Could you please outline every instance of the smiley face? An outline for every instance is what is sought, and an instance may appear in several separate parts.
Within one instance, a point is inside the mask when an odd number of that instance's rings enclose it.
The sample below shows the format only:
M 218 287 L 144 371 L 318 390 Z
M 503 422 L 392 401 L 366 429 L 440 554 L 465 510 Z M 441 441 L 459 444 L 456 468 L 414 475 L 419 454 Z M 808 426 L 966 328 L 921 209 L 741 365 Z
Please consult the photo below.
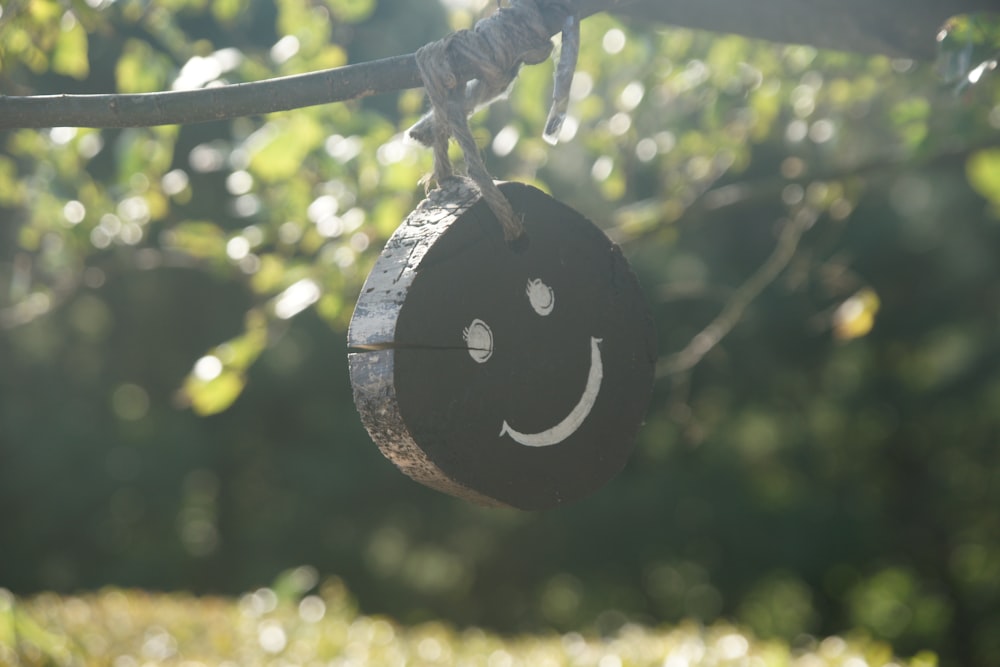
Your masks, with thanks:
M 599 345 L 602 339 L 591 337 L 590 365 L 585 386 L 579 401 L 568 414 L 552 427 L 536 433 L 521 433 L 504 420 L 500 430 L 500 436 L 507 436 L 519 444 L 531 447 L 546 447 L 560 443 L 573 434 L 584 422 L 592 410 L 598 396 L 603 378 L 603 365 Z M 485 363 L 493 354 L 493 336 L 491 328 L 478 318 L 463 330 L 462 336 L 467 346 L 470 357 L 477 363 Z M 529 280 L 525 293 L 534 312 L 543 317 L 552 313 L 555 301 L 554 290 L 539 279 Z
M 386 276 L 410 280 L 403 299 L 399 290 L 389 299 L 394 323 L 379 329 L 389 341 L 380 344 L 391 370 L 391 392 L 384 387 L 360 390 L 364 358 L 350 360 L 362 419 L 388 398 L 392 408 L 365 422 L 385 454 L 418 480 L 457 495 L 527 509 L 550 508 L 590 494 L 614 476 L 626 463 L 650 396 L 656 354 L 652 327 L 637 281 L 620 252 L 599 229 L 576 212 L 532 187 L 504 183 L 501 188 L 524 221 L 530 243 L 520 252 L 509 248 L 495 219 L 483 202 L 448 209 L 446 228 L 432 232 L 417 224 L 397 233 L 434 236 L 426 247 L 400 246 L 399 254 L 412 264 L 405 270 L 389 267 Z M 378 313 L 382 306 L 366 300 L 364 289 L 356 313 Z M 399 422 L 379 437 L 375 432 L 387 413 Z M 421 461 L 410 468 L 399 461 L 405 454 Z M 351 343 L 363 347 L 360 332 Z

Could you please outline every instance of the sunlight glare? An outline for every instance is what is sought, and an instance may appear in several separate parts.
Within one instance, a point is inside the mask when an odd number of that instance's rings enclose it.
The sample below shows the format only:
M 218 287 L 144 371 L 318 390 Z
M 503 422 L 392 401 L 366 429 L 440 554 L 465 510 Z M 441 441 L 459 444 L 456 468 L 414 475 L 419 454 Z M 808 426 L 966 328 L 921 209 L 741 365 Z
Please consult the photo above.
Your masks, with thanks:
M 621 136 L 628 132 L 632 124 L 632 120 L 630 115 L 624 112 L 618 112 L 611 117 L 608 122 L 608 127 L 611 133 L 616 136 Z
M 245 194 L 251 190 L 253 186 L 253 178 L 251 174 L 244 170 L 237 170 L 228 175 L 226 179 L 226 187 L 230 194 L 235 195 L 241 195 Z
M 620 53 L 625 47 L 627 39 L 625 33 L 621 30 L 617 28 L 612 28 L 605 33 L 602 42 L 602 46 L 606 53 L 613 55 Z
M 316 623 L 323 619 L 326 612 L 326 605 L 323 599 L 316 595 L 308 595 L 301 600 L 298 607 L 298 612 L 301 619 L 308 623 Z
M 719 638 L 716 644 L 718 650 L 721 658 L 728 661 L 735 661 L 747 655 L 749 648 L 749 642 L 743 635 L 736 633 L 730 633 Z
M 195 363 L 193 369 L 193 373 L 196 378 L 203 382 L 209 382 L 220 376 L 223 370 L 223 365 L 221 361 L 217 356 L 209 354 L 198 359 Z
M 576 135 L 579 129 L 579 120 L 575 117 L 571 115 L 567 115 L 560 130 L 557 138 L 558 142 L 566 143 L 571 141 Z
M 981 63 L 969 72 L 967 79 L 970 84 L 974 84 L 978 83 L 986 72 L 996 69 L 998 62 L 997 60 L 988 60 Z
M 318 223 L 325 218 L 335 215 L 339 209 L 339 202 L 333 195 L 321 195 L 311 202 L 307 209 L 307 216 L 313 223 Z
M 570 93 L 571 100 L 578 101 L 584 99 L 590 95 L 593 90 L 594 84 L 593 78 L 588 72 L 582 71 L 576 71 L 571 84 Z
M 274 44 L 271 48 L 269 54 L 272 61 L 279 65 L 284 63 L 297 54 L 300 48 L 300 43 L 297 37 L 293 35 L 285 35 Z
M 287 221 L 278 228 L 278 237 L 282 244 L 290 245 L 296 243 L 302 238 L 302 230 L 299 224 L 294 221 Z
M 222 168 L 225 162 L 223 151 L 217 147 L 206 143 L 195 146 L 189 153 L 189 161 L 193 169 L 198 172 L 203 173 L 217 171 Z
M 274 307 L 275 315 L 281 319 L 290 319 L 318 301 L 321 295 L 320 287 L 312 280 L 307 278 L 298 281 L 287 288 L 277 297 Z
M 231 259 L 237 261 L 242 259 L 248 255 L 250 250 L 250 243 L 248 239 L 242 236 L 235 236 L 227 242 L 226 249 L 227 256 Z
M 284 650 L 287 644 L 287 636 L 282 626 L 276 620 L 267 620 L 260 624 L 258 632 L 258 641 L 262 649 L 268 653 L 277 654 Z
M 235 216 L 244 218 L 252 216 L 259 212 L 261 208 L 261 203 L 258 197 L 252 194 L 245 194 L 236 198 L 232 203 L 232 210 Z
M 189 184 L 189 178 L 186 172 L 179 168 L 170 171 L 163 175 L 161 179 L 161 185 L 163 192 L 169 196 L 177 195 L 187 188 Z
M 440 0 L 442 6 L 451 11 L 467 10 L 478 14 L 485 8 L 490 0 Z
M 90 159 L 97 155 L 104 147 L 104 141 L 102 135 L 98 132 L 91 132 L 81 137 L 77 144 L 78 154 L 85 159 Z
M 187 90 L 200 88 L 219 77 L 223 73 L 220 63 L 210 57 L 193 56 L 182 66 L 179 74 L 171 86 L 172 90 Z
M 268 588 L 264 587 L 256 590 L 241 597 L 238 603 L 239 608 L 243 615 L 252 618 L 262 616 L 276 610 L 278 603 L 278 598 L 276 593 Z
M 632 81 L 623 89 L 618 98 L 620 108 L 624 111 L 632 111 L 637 108 L 644 98 L 645 92 L 645 86 L 639 81 Z
M 659 151 L 655 139 L 650 137 L 646 137 L 637 142 L 635 148 L 635 152 L 638 159 L 642 162 L 648 162 L 654 159 Z
M 66 221 L 71 225 L 76 225 L 84 220 L 86 213 L 86 209 L 84 205 L 77 200 L 71 200 L 66 203 L 63 208 L 63 215 Z
M 344 224 L 342 219 L 335 215 L 329 215 L 315 222 L 317 232 L 322 236 L 326 238 L 334 238 L 340 236 L 344 230 Z
M 358 207 L 353 207 L 344 213 L 342 217 L 346 232 L 352 232 L 361 227 L 364 223 L 366 218 L 365 211 Z
M 150 220 L 150 212 L 148 203 L 144 197 L 138 196 L 133 196 L 125 199 L 120 202 L 117 207 L 117 213 L 121 220 L 132 222 L 139 224 L 144 224 Z
M 49 132 L 50 139 L 57 145 L 64 145 L 70 142 L 77 135 L 77 128 L 69 127 L 54 127 Z
M 333 158 L 341 163 L 346 163 L 361 153 L 363 146 L 362 141 L 356 136 L 344 137 L 338 134 L 329 136 L 324 145 L 326 152 Z
M 613 159 L 608 156 L 603 156 L 594 161 L 591 171 L 591 175 L 594 180 L 599 181 L 604 181 L 611 175 L 614 165 Z
M 492 143 L 492 152 L 499 157 L 505 157 L 511 153 L 516 146 L 520 136 L 517 127 L 512 124 L 508 124 L 496 134 Z

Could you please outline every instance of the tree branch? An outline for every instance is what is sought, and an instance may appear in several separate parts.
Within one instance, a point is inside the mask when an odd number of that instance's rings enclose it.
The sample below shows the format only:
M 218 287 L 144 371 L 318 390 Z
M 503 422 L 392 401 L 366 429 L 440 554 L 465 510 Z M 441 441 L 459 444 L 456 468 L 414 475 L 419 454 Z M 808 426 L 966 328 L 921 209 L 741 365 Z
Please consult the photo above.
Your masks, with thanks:
M 321 71 L 260 81 L 193 90 L 132 94 L 68 95 L 29 96 L 25 97 L 0 96 L 0 130 L 16 128 L 77 127 L 131 127 L 204 122 L 268 113 L 342 101 L 422 86 L 414 53 Z M 576 0 L 577 11 L 582 18 L 607 9 L 628 6 L 637 0 Z M 552 35 L 560 30 L 565 18 L 552 9 L 546 15 L 546 26 Z M 456 63 L 458 76 L 468 81 L 479 75 L 466 63 Z M 552 7 L 560 6 L 553 0 Z
M 132 94 L 58 95 L 18 97 L 0 96 L 0 129 L 66 126 L 81 127 L 132 127 L 203 122 L 255 115 L 359 98 L 375 94 L 422 86 L 414 56 L 410 54 L 327 70 L 254 82 L 193 90 Z
M 997 0 L 752 0 L 641 0 L 608 10 L 645 22 L 661 22 L 677 26 L 735 34 L 782 43 L 807 44 L 817 48 L 933 61 L 937 52 L 936 34 L 948 18 L 960 14 L 998 12 Z M 585 4 L 608 4 L 607 0 L 577 0 Z
M 946 17 L 963 12 L 996 11 L 995 0 L 831 0 L 757 0 L 751 4 L 742 0 L 572 0 L 580 19 L 602 11 L 679 26 L 742 34 L 751 37 L 852 51 L 898 55 L 927 59 L 934 57 L 934 33 Z M 89 127 L 128 127 L 213 121 L 343 101 L 421 86 L 414 55 L 410 54 L 306 74 L 205 89 L 126 95 L 57 95 L 24 97 L 0 96 L 0 129 L 66 126 Z M 552 12 L 545 22 L 551 35 L 560 29 L 563 19 Z M 474 71 L 455 72 L 468 79 L 477 78 Z
M 784 270 L 794 256 L 803 233 L 810 228 L 817 218 L 817 213 L 802 209 L 786 223 L 771 254 L 759 268 L 733 293 L 717 316 L 680 351 L 659 361 L 656 370 L 657 378 L 687 372 L 700 362 L 702 358 L 718 345 L 741 320 L 746 309 Z

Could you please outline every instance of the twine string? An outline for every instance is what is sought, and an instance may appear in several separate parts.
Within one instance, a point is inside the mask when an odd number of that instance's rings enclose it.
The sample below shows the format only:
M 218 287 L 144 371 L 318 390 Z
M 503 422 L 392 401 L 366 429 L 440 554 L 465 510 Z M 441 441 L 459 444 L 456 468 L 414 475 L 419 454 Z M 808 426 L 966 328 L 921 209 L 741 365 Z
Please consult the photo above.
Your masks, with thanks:
M 552 103 L 543 134 L 544 139 L 553 146 L 557 143 L 560 131 L 567 114 L 572 82 L 577 63 L 580 45 L 580 23 L 577 15 L 571 14 L 566 17 L 561 32 L 562 38 L 560 55 L 554 78 L 553 95 Z
M 468 116 L 478 107 L 489 103 L 505 92 L 516 77 L 522 64 L 538 64 L 550 57 L 552 46 L 545 20 L 556 12 L 572 49 L 579 48 L 578 31 L 574 40 L 573 28 L 578 29 L 571 0 L 511 0 L 510 5 L 479 21 L 472 30 L 460 30 L 419 49 L 416 54 L 417 65 L 430 101 L 431 111 L 409 130 L 409 136 L 434 149 L 433 179 L 439 184 L 456 175 L 447 153 L 449 139 L 453 136 L 463 152 L 467 175 L 475 182 L 487 204 L 503 228 L 505 239 L 512 242 L 524 234 L 523 222 L 517 216 L 487 170 L 468 125 Z M 558 96 L 567 97 L 576 57 L 566 58 L 567 46 L 565 40 L 557 76 L 553 105 L 547 129 L 553 127 L 552 117 L 565 114 L 565 101 Z M 460 80 L 452 63 L 469 63 L 478 76 L 470 82 Z

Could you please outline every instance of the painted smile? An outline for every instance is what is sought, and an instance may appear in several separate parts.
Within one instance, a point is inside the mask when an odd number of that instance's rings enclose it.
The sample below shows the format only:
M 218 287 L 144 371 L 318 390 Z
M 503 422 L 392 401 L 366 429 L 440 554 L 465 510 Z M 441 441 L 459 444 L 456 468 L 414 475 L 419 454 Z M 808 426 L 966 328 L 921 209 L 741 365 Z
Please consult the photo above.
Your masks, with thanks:
M 585 388 L 581 397 L 577 404 L 560 422 L 548 429 L 537 433 L 522 433 L 512 428 L 505 419 L 502 425 L 500 436 L 506 435 L 521 445 L 532 447 L 544 447 L 558 444 L 576 432 L 591 412 L 596 401 L 603 380 L 603 366 L 599 345 L 603 339 L 591 337 L 591 363 Z

